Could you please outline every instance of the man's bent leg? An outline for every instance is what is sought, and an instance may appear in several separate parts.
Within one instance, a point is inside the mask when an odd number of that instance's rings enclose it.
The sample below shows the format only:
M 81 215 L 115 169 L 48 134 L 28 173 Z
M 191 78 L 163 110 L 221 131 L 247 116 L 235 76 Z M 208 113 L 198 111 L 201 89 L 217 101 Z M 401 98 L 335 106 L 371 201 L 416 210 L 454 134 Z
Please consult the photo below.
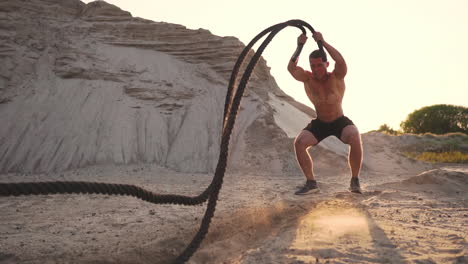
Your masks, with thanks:
M 302 130 L 300 134 L 296 138 L 294 144 L 296 156 L 298 162 L 307 180 L 315 180 L 313 172 L 313 162 L 311 157 L 307 149 L 312 146 L 317 145 L 318 141 L 312 133 L 306 130 Z
M 361 139 L 358 129 L 353 125 L 347 125 L 342 131 L 341 140 L 345 143 L 350 145 L 349 159 L 349 163 L 352 173 L 352 177 L 350 183 L 350 191 L 357 193 L 362 193 L 360 186 L 359 179 L 359 175 L 362 163 L 362 146 Z
M 361 137 L 358 130 L 356 126 L 350 125 L 344 128 L 342 132 L 341 139 L 344 143 L 350 145 L 349 159 L 349 164 L 351 169 L 352 177 L 354 178 L 358 178 L 362 164 L 363 154 L 362 146 Z

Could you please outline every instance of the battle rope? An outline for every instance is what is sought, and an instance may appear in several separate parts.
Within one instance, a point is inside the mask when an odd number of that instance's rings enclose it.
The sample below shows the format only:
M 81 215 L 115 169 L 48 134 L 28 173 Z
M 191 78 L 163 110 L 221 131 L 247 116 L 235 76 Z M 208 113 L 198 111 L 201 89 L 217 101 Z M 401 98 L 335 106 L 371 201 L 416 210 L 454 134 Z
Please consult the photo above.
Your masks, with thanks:
M 306 35 L 305 26 L 313 33 L 316 31 L 307 23 L 301 20 L 289 20 L 289 21 L 277 24 L 266 29 L 256 36 L 244 49 L 240 55 L 233 69 L 228 87 L 225 104 L 223 119 L 223 126 L 219 158 L 215 173 L 211 183 L 199 196 L 165 195 L 157 194 L 133 185 L 123 184 L 114 184 L 94 182 L 61 181 L 47 182 L 0 183 L 0 196 L 38 195 L 59 194 L 95 194 L 118 195 L 126 195 L 135 197 L 145 201 L 157 204 L 167 204 L 194 205 L 203 203 L 208 199 L 208 204 L 198 232 L 184 251 L 175 259 L 174 263 L 185 263 L 199 247 L 207 232 L 214 213 L 220 190 L 222 185 L 227 163 L 228 150 L 230 138 L 242 97 L 246 86 L 255 66 L 264 50 L 278 32 L 288 26 L 298 27 Z M 240 68 L 246 56 L 254 44 L 267 33 L 270 33 L 252 57 L 246 68 L 237 88 L 233 89 Z M 325 59 L 322 43 L 318 42 L 319 48 L 323 54 L 322 58 Z

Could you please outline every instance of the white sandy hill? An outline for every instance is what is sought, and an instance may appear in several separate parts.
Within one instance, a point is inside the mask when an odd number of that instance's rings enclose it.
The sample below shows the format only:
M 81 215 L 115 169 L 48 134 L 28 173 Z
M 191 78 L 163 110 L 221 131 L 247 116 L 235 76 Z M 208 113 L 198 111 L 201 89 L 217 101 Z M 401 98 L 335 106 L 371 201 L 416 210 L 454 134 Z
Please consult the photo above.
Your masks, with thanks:
M 227 85 L 232 68 L 244 45 L 234 37 L 218 37 L 205 30 L 189 30 L 179 25 L 155 22 L 133 17 L 129 13 L 103 1 L 85 4 L 77 0 L 36 0 L 24 2 L 9 0 L 0 2 L 0 29 L 2 62 L 0 72 L 0 172 L 41 172 L 60 171 L 97 164 L 123 164 L 139 162 L 149 162 L 180 171 L 195 172 L 211 172 L 217 162 L 222 116 Z M 265 61 L 261 59 L 252 75 L 236 124 L 231 146 L 231 167 L 237 170 L 268 167 L 268 172 L 278 174 L 289 169 L 297 171 L 293 158 L 283 156 L 285 147 L 292 148 L 291 141 L 273 121 L 269 97 L 278 97 L 301 108 L 300 113 L 314 114 L 312 110 L 292 100 L 279 89 L 270 73 Z M 271 166 L 264 166 L 271 161 Z

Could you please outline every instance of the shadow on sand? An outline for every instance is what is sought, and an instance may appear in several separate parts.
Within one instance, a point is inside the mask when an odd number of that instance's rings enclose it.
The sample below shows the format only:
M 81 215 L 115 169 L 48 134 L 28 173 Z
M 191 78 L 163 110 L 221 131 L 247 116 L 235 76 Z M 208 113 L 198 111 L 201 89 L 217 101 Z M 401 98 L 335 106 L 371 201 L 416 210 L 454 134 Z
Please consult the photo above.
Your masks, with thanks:
M 377 194 L 371 193 L 360 195 L 348 193 L 341 193 L 331 197 L 313 201 L 309 197 L 307 201 L 299 200 L 284 202 L 271 207 L 246 209 L 227 215 L 217 215 L 201 248 L 194 255 L 188 263 L 242 263 L 246 264 L 261 263 L 368 263 L 407 263 L 397 247 L 360 202 L 364 199 Z M 192 233 L 183 238 L 171 238 L 155 243 L 148 244 L 136 251 L 128 252 L 123 256 L 114 259 L 107 263 L 170 263 L 190 240 Z
M 361 198 L 357 198 L 352 194 L 340 194 L 335 198 L 327 199 L 307 206 L 307 211 L 297 215 L 291 222 L 281 228 L 281 232 L 264 240 L 261 246 L 248 252 L 241 257 L 239 263 L 364 263 L 407 263 L 398 248 L 389 238 L 385 232 L 375 221 L 371 215 L 360 202 Z

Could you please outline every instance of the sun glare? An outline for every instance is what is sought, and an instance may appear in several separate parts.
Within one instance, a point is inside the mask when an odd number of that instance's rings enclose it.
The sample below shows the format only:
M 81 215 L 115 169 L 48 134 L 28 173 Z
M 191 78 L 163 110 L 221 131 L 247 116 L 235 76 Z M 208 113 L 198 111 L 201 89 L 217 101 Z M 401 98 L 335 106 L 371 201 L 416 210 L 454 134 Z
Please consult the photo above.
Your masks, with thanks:
M 324 247 L 334 249 L 339 248 L 339 244 L 346 243 L 357 243 L 355 244 L 367 243 L 372 240 L 370 233 L 367 219 L 365 215 L 357 209 L 343 204 L 340 202 L 336 203 L 328 201 L 320 204 L 300 220 L 296 233 L 296 237 L 291 245 L 292 252 L 305 250 L 311 254 L 295 256 L 290 256 L 295 258 L 299 257 L 303 261 L 310 261 L 321 255 Z M 327 255 L 331 255 L 328 251 Z

